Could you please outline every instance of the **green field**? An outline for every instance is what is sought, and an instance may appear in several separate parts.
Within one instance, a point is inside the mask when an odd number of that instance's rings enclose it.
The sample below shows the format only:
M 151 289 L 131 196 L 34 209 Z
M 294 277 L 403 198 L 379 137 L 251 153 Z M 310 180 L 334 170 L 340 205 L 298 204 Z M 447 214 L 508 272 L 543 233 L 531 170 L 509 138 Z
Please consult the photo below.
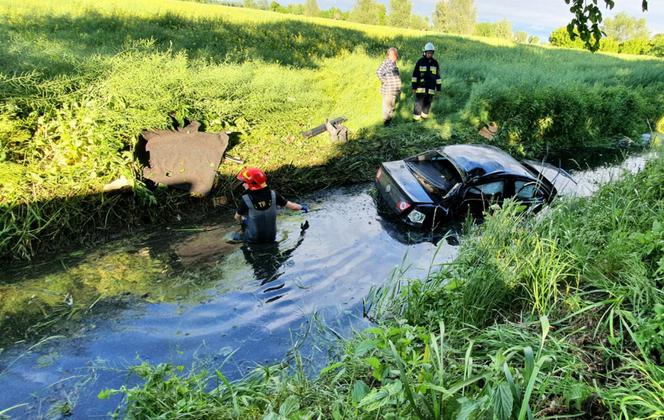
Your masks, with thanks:
M 492 120 L 503 129 L 494 143 L 520 155 L 555 158 L 572 154 L 581 158 L 591 147 L 612 144 L 618 136 L 637 136 L 657 124 L 664 125 L 664 64 L 662 60 L 589 54 L 585 52 L 518 45 L 500 40 L 458 37 L 292 16 L 254 10 L 172 1 L 26 1 L 0 0 L 0 106 L 0 257 L 5 258 L 33 258 L 39 251 L 59 249 L 63 243 L 87 242 L 116 228 L 186 218 L 188 209 L 211 210 L 210 200 L 189 199 L 162 191 L 152 194 L 137 184 L 132 195 L 101 195 L 101 186 L 123 175 L 132 180 L 136 171 L 131 151 L 142 129 L 169 126 L 169 114 L 201 121 L 208 131 L 231 130 L 238 144 L 229 152 L 269 171 L 274 185 L 291 195 L 323 187 L 371 179 L 377 163 L 444 143 L 480 141 L 476 129 Z M 405 83 L 425 41 L 434 41 L 443 73 L 443 93 L 434 107 L 434 118 L 417 126 L 408 120 L 412 102 L 405 86 L 396 126 L 385 130 L 380 124 L 380 99 L 375 71 L 389 45 L 400 48 L 402 76 Z M 333 144 L 324 136 L 304 141 L 298 133 L 338 114 L 347 116 L 352 139 L 347 144 Z M 231 178 L 241 167 L 227 163 L 221 167 L 216 195 L 231 195 Z

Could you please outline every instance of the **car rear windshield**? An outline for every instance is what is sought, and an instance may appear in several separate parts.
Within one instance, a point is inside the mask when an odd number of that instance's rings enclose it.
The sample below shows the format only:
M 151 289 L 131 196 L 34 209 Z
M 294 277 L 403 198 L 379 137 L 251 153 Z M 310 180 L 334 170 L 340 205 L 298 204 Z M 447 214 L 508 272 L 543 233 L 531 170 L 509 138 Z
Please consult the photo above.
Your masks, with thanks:
M 418 180 L 429 193 L 433 192 L 441 194 L 447 193 L 456 183 L 461 181 L 461 178 L 451 162 L 436 152 L 428 152 L 412 158 L 407 159 L 406 162 L 409 168 L 414 174 Z

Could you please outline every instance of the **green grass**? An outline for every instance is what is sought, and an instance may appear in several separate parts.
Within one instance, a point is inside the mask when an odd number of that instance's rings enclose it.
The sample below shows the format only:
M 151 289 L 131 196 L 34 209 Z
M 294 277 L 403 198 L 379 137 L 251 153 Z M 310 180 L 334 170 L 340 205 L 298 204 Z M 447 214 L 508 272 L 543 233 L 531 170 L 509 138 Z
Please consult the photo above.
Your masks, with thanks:
M 574 418 L 656 419 L 664 416 L 664 297 L 661 286 L 664 279 L 664 157 L 660 152 L 642 172 L 606 186 L 591 198 L 562 201 L 540 217 L 527 217 L 513 205 L 495 212 L 481 226 L 470 226 L 457 259 L 422 279 L 409 280 L 398 277 L 372 294 L 372 312 L 377 324 L 345 342 L 342 354 L 313 378 L 308 378 L 298 357 L 293 365 L 262 367 L 238 382 L 230 382 L 219 373 L 185 372 L 166 365 L 141 364 L 133 370 L 145 380 L 141 386 L 103 391 L 101 397 L 122 393 L 125 404 L 118 413 L 132 419 L 150 416 L 201 418 L 495 418 L 499 419 Z
M 169 126 L 170 111 L 180 119 L 199 119 L 208 131 L 232 130 L 240 142 L 230 152 L 269 171 L 273 185 L 291 195 L 323 187 L 371 179 L 378 162 L 404 156 L 442 143 L 481 141 L 476 130 L 488 121 L 497 121 L 502 129 L 494 143 L 520 155 L 554 158 L 572 153 L 580 158 L 588 147 L 611 145 L 618 136 L 636 136 L 648 130 L 648 125 L 664 124 L 664 60 L 589 54 L 585 52 L 517 45 L 499 40 L 450 36 L 186 2 L 145 0 L 97 2 L 82 0 L 68 2 L 3 0 L 0 4 L 0 36 L 4 41 L 0 49 L 0 257 L 30 259 L 42 251 L 57 249 L 64 243 L 87 242 L 116 229 L 148 222 L 171 221 L 188 213 L 185 209 L 210 210 L 209 200 L 190 200 L 169 192 L 151 193 L 137 184 L 133 195 L 101 195 L 101 186 L 119 176 L 134 177 L 133 147 L 142 129 Z M 406 83 L 424 41 L 436 43 L 443 73 L 443 95 L 436 101 L 434 118 L 419 126 L 409 122 L 412 100 L 405 85 L 396 126 L 386 130 L 380 126 L 380 100 L 375 72 L 388 46 L 400 47 L 402 76 Z M 304 141 L 298 133 L 338 114 L 348 116 L 352 141 L 341 145 L 331 143 L 323 136 Z M 223 164 L 215 195 L 232 195 L 231 182 L 240 166 Z

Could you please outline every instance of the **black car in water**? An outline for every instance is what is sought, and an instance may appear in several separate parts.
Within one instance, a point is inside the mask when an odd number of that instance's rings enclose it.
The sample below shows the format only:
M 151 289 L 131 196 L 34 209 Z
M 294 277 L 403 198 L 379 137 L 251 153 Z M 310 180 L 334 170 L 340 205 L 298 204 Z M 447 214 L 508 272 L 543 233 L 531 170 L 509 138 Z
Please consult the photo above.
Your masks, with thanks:
M 504 200 L 510 198 L 521 203 L 535 212 L 555 197 L 557 193 L 554 183 L 558 177 L 572 178 L 565 171 L 547 164 L 528 160 L 519 161 L 495 146 L 463 144 L 444 146 L 403 160 L 381 163 L 376 176 L 376 185 L 383 202 L 389 210 L 410 226 L 427 227 L 470 212 L 479 216 L 493 204 L 501 205 Z

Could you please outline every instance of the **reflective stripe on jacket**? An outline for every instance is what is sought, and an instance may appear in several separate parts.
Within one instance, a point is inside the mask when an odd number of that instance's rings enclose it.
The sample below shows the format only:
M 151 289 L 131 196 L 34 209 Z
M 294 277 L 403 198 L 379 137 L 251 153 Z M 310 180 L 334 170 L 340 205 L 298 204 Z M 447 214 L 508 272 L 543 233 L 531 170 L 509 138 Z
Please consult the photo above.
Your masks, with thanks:
M 417 62 L 414 69 L 411 80 L 412 86 L 416 93 L 425 93 L 434 94 L 436 92 L 441 90 L 441 85 L 440 70 L 438 62 L 433 58 L 429 59 L 423 55 Z

